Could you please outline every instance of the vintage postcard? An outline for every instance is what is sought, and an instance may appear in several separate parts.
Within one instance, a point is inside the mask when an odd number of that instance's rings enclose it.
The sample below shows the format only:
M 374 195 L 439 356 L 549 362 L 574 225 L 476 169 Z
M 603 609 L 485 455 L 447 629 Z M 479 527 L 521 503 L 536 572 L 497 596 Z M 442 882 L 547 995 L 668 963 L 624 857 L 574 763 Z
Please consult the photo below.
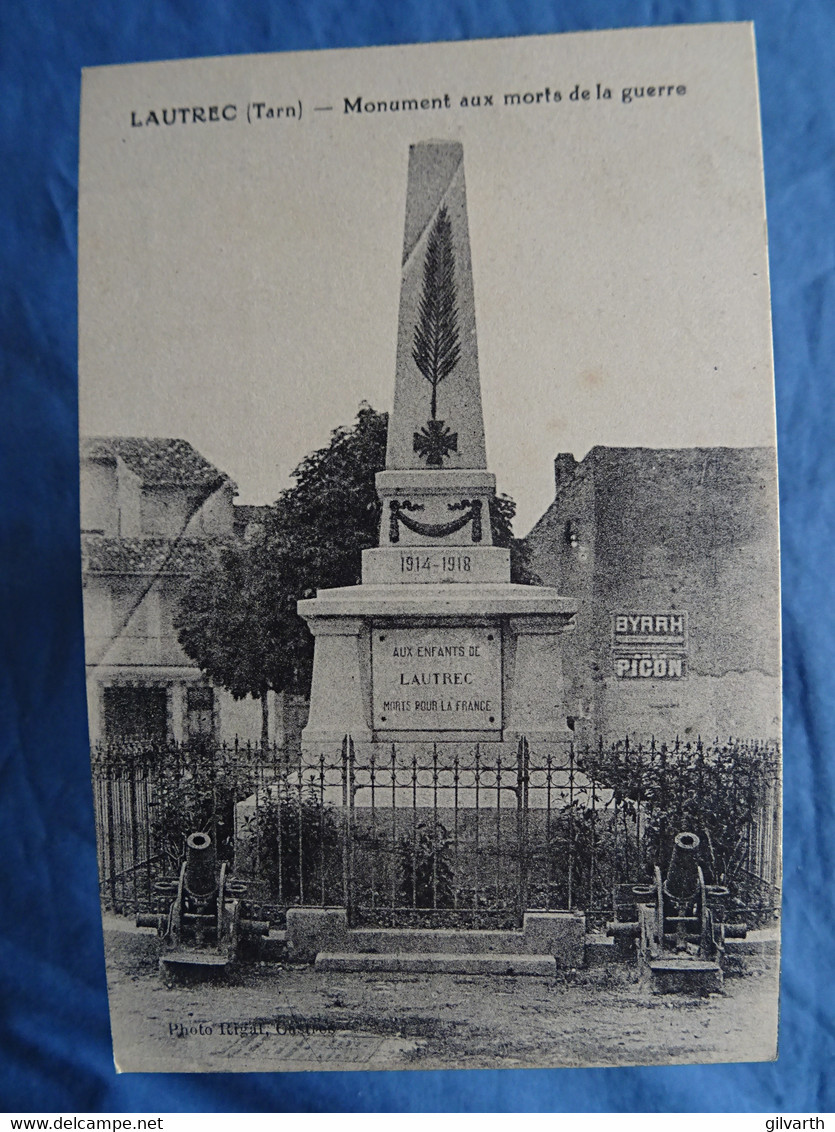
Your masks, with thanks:
M 79 304 L 82 537 L 89 730 L 115 1061 L 123 1072 L 616 1065 L 761 1060 L 776 1057 L 780 903 L 780 648 L 775 427 L 762 164 L 753 26 L 715 24 L 462 43 L 100 67 L 84 72 L 81 126 Z

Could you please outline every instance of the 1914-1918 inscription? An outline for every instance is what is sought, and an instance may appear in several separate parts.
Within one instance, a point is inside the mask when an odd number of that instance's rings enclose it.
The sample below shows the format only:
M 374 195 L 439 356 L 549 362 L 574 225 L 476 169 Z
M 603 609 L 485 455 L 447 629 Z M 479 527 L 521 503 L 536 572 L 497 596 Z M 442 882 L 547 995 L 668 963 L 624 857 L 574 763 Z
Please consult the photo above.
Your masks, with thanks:
M 372 636 L 372 670 L 374 726 L 380 730 L 439 731 L 469 731 L 498 730 L 501 726 L 501 649 L 499 629 L 474 627 L 460 628 L 388 628 L 375 631 Z

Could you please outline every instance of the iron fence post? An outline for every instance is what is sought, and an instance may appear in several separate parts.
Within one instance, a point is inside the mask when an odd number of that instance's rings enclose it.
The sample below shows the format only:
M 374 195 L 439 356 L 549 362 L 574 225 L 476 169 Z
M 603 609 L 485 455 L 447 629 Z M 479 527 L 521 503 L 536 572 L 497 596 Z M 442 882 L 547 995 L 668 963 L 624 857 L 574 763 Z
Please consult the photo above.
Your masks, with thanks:
M 354 864 L 354 812 L 355 790 L 355 751 L 353 737 L 349 734 L 343 739 L 343 792 L 345 819 L 345 837 L 343 853 L 343 895 L 349 923 L 353 921 L 355 900 L 354 891 L 355 887 Z
M 410 743 L 358 757 L 351 735 L 344 736 L 340 753 L 319 754 L 310 769 L 274 750 L 256 748 L 245 762 L 221 746 L 206 755 L 215 761 L 197 776 L 196 753 L 176 744 L 163 748 L 128 743 L 93 749 L 92 764 L 102 901 L 116 912 L 129 912 L 154 899 L 156 881 L 171 874 L 195 790 L 212 811 L 199 821 L 226 822 L 228 811 L 255 790 L 253 823 L 241 832 L 234 826 L 235 846 L 259 885 L 270 883 L 269 899 L 280 902 L 343 903 L 355 924 L 371 905 L 373 915 L 437 923 L 521 921 L 529 906 L 583 908 L 598 915 L 610 889 L 615 916 L 622 882 L 633 881 L 641 862 L 641 842 L 670 832 L 667 811 L 682 803 L 682 761 L 694 785 L 709 789 L 714 765 L 719 761 L 723 798 L 735 791 L 748 797 L 748 814 L 735 835 L 732 860 L 717 856 L 717 867 L 740 869 L 740 885 L 762 913 L 779 900 L 780 799 L 776 753 L 731 739 L 728 748 L 659 739 L 643 744 L 623 739 L 604 749 L 601 737 L 592 749 L 570 741 L 555 750 L 532 751 L 526 735 L 516 740 L 514 773 L 510 745 L 474 743 L 463 755 L 458 746 Z M 501 813 L 508 790 L 516 794 L 515 817 Z M 739 748 L 740 769 L 727 778 L 731 748 Z
M 528 902 L 528 844 L 529 786 L 529 745 L 526 736 L 520 736 L 517 746 L 517 846 L 518 868 L 517 897 L 517 918 L 519 926 L 523 926 L 524 916 Z
M 105 796 L 106 800 L 106 818 L 108 857 L 110 898 L 112 911 L 118 912 L 118 906 L 116 884 L 116 846 L 114 810 L 113 801 L 113 792 L 115 776 L 109 774 L 106 780 Z
M 567 907 L 570 912 L 573 908 L 573 886 L 575 845 L 574 840 L 574 795 L 575 777 L 574 754 L 573 745 L 569 745 L 569 833 L 567 889 Z

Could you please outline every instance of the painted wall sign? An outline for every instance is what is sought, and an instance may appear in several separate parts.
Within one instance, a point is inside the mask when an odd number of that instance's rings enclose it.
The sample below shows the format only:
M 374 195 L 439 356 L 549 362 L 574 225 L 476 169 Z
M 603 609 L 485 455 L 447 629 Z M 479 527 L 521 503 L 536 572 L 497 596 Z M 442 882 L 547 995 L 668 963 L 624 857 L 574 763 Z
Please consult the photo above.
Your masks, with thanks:
M 639 647 L 652 650 L 654 645 L 668 650 L 672 648 L 685 649 L 687 642 L 687 613 L 679 611 L 665 611 L 661 612 L 646 612 L 614 613 L 612 625 L 613 647 Z
M 676 655 L 650 654 L 641 652 L 629 655 L 624 654 L 615 656 L 613 662 L 615 676 L 621 679 L 683 679 L 686 675 L 686 658 L 680 654 Z
M 612 619 L 613 672 L 618 679 L 683 679 L 686 675 L 687 613 L 679 611 L 614 613 Z
M 466 628 L 395 628 L 375 629 L 372 634 L 372 670 L 374 727 L 378 730 L 464 731 L 499 730 L 501 726 L 501 648 L 499 629 L 470 627 Z

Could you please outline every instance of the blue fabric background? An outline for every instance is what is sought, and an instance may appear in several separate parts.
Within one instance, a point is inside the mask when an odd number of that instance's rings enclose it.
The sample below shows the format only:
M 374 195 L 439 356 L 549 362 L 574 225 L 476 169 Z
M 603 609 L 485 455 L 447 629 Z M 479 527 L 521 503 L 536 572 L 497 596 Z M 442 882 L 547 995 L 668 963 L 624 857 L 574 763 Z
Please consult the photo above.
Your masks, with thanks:
M 330 0 L 3 0 L 0 10 L 0 318 L 3 402 L 1 659 L 0 888 L 0 1108 L 31 1111 L 426 1110 L 834 1110 L 835 1105 L 833 985 L 835 981 L 833 675 L 833 570 L 835 462 L 831 376 L 835 344 L 835 7 L 831 0 L 634 0 L 416 0 L 412 3 Z M 757 22 L 772 273 L 781 487 L 785 655 L 785 920 L 780 1059 L 777 1064 L 602 1070 L 116 1076 L 112 1068 L 100 928 L 85 718 L 77 509 L 76 222 L 80 67 L 88 65 L 204 55 L 560 32 L 603 27 L 750 19 Z

